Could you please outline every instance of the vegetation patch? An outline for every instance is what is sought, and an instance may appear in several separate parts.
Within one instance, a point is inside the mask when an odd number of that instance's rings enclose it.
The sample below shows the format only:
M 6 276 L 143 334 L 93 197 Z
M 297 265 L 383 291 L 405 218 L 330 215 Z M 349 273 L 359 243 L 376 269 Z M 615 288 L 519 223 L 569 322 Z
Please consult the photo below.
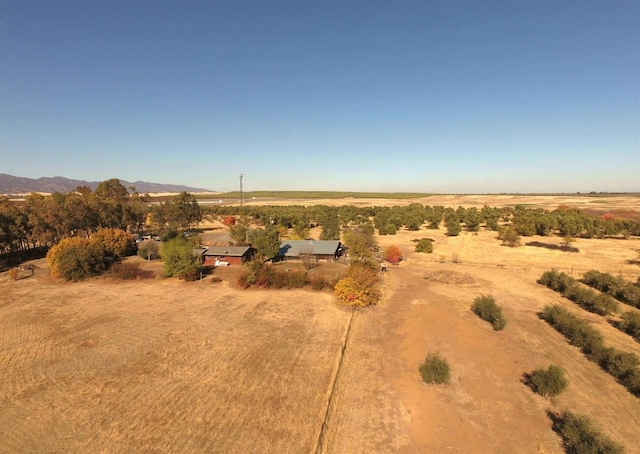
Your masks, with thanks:
M 640 358 L 634 353 L 624 352 L 605 346 L 602 334 L 591 326 L 587 321 L 572 314 L 565 309 L 558 305 L 551 305 L 545 307 L 539 316 L 567 338 L 571 344 L 580 348 L 587 358 L 596 363 L 606 372 L 613 376 L 618 382 L 624 386 L 635 396 L 640 396 Z
M 349 267 L 344 277 L 337 282 L 334 288 L 335 293 L 338 303 L 346 306 L 357 307 L 366 307 L 376 304 L 380 300 L 381 294 L 378 284 L 378 279 L 377 271 L 372 268 L 369 264 L 362 262 L 353 262 Z
M 429 353 L 425 360 L 419 367 L 420 373 L 424 382 L 428 384 L 448 384 L 450 380 L 450 367 L 446 360 L 439 355 L 434 353 Z
M 602 315 L 608 315 L 618 310 L 618 304 L 612 296 L 599 293 L 580 285 L 579 281 L 563 272 L 562 272 L 553 269 L 544 273 L 537 282 L 551 289 L 560 293 L 565 297 L 574 302 L 587 311 Z
M 495 299 L 490 295 L 481 295 L 475 299 L 471 307 L 471 310 L 482 319 L 492 324 L 493 329 L 497 331 L 504 329 L 506 325 L 506 321 L 503 316 L 501 308 L 496 303 Z
M 415 252 L 424 253 L 433 253 L 433 240 L 427 238 L 423 238 L 421 239 L 416 241 L 415 250 Z
M 640 287 L 631 282 L 626 281 L 623 277 L 615 277 L 608 273 L 604 273 L 594 270 L 590 270 L 582 277 L 582 282 L 587 285 L 603 292 L 622 302 L 640 309 Z
M 566 377 L 563 369 L 555 365 L 549 365 L 547 369 L 540 368 L 524 375 L 524 383 L 528 386 L 536 393 L 546 397 L 550 397 L 558 395 L 566 389 L 569 383 Z
M 628 311 L 623 313 L 621 317 L 621 321 L 619 323 L 619 328 L 626 333 L 633 337 L 636 341 L 640 342 L 640 313 L 636 312 Z
M 624 452 L 623 446 L 601 433 L 590 419 L 583 415 L 575 414 L 569 411 L 565 411 L 558 413 L 549 412 L 549 416 L 552 421 L 552 429 L 562 438 L 566 453 L 573 454 L 620 454 Z

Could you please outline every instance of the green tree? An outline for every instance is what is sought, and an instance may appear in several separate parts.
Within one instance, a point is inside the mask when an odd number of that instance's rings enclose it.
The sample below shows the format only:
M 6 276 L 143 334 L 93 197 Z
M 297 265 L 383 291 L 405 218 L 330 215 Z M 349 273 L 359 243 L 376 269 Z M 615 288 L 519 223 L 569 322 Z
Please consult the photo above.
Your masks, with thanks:
M 433 251 L 433 243 L 431 240 L 427 239 L 421 239 L 416 243 L 415 250 L 416 252 L 425 253 L 432 253 Z
M 458 236 L 461 231 L 461 227 L 460 222 L 458 216 L 455 212 L 451 212 L 445 219 L 445 224 L 447 231 L 447 236 Z
M 503 245 L 506 245 L 510 247 L 516 247 L 520 245 L 520 237 L 516 231 L 511 225 L 507 227 L 501 227 L 498 231 L 498 240 L 502 241 Z
M 362 226 L 347 229 L 344 234 L 344 240 L 345 244 L 348 248 L 348 253 L 352 260 L 357 261 L 367 261 L 372 258 L 373 250 L 375 244 L 375 240 L 373 234 L 370 229 L 366 228 Z
M 529 374 L 525 374 L 525 384 L 531 388 L 534 392 L 543 396 L 555 396 L 563 392 L 569 384 L 563 369 L 555 365 L 551 365 L 546 369 L 541 368 L 535 370 Z
M 250 243 L 256 250 L 256 258 L 263 261 L 271 259 L 277 256 L 280 249 L 280 240 L 278 230 L 275 226 L 270 226 L 266 229 L 258 228 L 249 230 L 248 235 Z
M 167 277 L 176 277 L 187 280 L 194 280 L 202 266 L 200 258 L 193 254 L 193 243 L 181 237 L 177 237 L 169 241 L 163 243 L 161 250 L 161 256 L 164 262 L 164 272 Z
M 174 198 L 172 202 L 173 212 L 175 220 L 179 227 L 189 229 L 198 223 L 202 220 L 202 213 L 196 198 L 191 194 L 185 191 L 183 191 Z

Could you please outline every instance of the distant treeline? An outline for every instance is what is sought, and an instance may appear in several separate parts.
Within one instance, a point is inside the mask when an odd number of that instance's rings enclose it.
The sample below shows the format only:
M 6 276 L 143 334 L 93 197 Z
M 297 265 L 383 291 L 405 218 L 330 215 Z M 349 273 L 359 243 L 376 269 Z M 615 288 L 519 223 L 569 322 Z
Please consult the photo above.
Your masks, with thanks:
M 617 219 L 610 216 L 598 216 L 576 209 L 562 207 L 552 211 L 519 205 L 512 207 L 452 208 L 438 205 L 432 206 L 415 203 L 406 206 L 384 207 L 329 206 L 323 205 L 306 207 L 301 205 L 279 206 L 231 205 L 199 205 L 194 195 L 184 192 L 158 203 L 151 203 L 150 197 L 128 190 L 116 178 L 99 184 L 95 191 L 85 186 L 68 193 L 55 193 L 49 196 L 30 194 L 21 203 L 0 197 L 0 254 L 11 254 L 28 249 L 53 246 L 65 237 L 76 236 L 88 237 L 99 228 L 114 228 L 136 233 L 150 230 L 157 233 L 170 229 L 188 228 L 200 221 L 205 214 L 214 217 L 237 216 L 250 218 L 261 224 L 295 228 L 302 232 L 311 227 L 322 227 L 322 239 L 339 239 L 343 227 L 370 224 L 382 235 L 393 235 L 401 228 L 416 231 L 422 228 L 436 229 L 446 227 L 448 234 L 457 235 L 463 230 L 475 232 L 481 229 L 497 230 L 508 224 L 521 236 L 533 235 L 593 238 L 640 236 L 640 222 L 632 219 Z M 277 197 L 342 197 L 399 198 L 425 196 L 417 193 L 375 193 L 279 191 Z M 276 192 L 252 192 L 242 195 L 246 197 L 268 197 Z

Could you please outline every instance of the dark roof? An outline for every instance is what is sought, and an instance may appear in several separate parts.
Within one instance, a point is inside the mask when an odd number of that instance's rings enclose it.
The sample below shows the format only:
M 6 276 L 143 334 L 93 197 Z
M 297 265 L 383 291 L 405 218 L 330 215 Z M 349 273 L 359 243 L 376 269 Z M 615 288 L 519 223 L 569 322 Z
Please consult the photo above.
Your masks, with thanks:
M 206 250 L 206 248 L 197 247 L 193 247 L 195 248 L 192 248 L 192 255 L 197 256 L 202 256 L 203 254 Z
M 302 254 L 315 255 L 335 255 L 338 250 L 341 246 L 340 242 L 336 240 L 290 240 L 281 242 L 280 249 L 278 255 L 288 257 L 297 257 Z
M 212 246 L 207 248 L 203 255 L 208 256 L 220 256 L 237 257 L 241 257 L 245 255 L 247 251 L 252 247 L 249 246 Z

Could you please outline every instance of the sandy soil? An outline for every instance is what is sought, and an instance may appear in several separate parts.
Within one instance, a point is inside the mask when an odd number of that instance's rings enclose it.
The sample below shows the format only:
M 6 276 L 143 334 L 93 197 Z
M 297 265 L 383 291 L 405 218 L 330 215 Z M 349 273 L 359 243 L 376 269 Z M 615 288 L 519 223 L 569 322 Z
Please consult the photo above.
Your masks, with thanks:
M 35 276 L 13 282 L 0 275 L 0 452 L 86 452 L 425 453 L 438 452 L 561 453 L 560 440 L 551 429 L 545 410 L 567 408 L 590 416 L 604 432 L 625 445 L 628 453 L 640 452 L 640 402 L 535 315 L 545 304 L 558 303 L 593 322 L 612 346 L 640 354 L 640 345 L 596 315 L 587 313 L 535 281 L 552 266 L 576 275 L 593 268 L 637 280 L 640 269 L 634 262 L 640 240 L 576 240 L 577 254 L 527 245 L 514 249 L 501 246 L 492 231 L 447 238 L 443 231 L 423 230 L 378 238 L 382 248 L 394 243 L 403 250 L 406 260 L 382 275 L 384 299 L 377 307 L 353 312 L 336 306 L 332 294 L 307 291 L 244 291 L 233 286 L 235 269 L 215 271 L 224 282 L 183 283 L 169 278 L 119 283 L 106 278 L 70 284 L 51 279 L 42 260 Z M 571 384 L 565 393 L 551 401 L 536 395 L 521 383 L 522 373 L 553 363 L 564 367 Z M 417 369 L 429 351 L 445 356 L 452 368 L 452 383 L 446 387 L 423 384 Z M 468 309 L 475 296 L 491 293 L 502 307 L 509 325 L 498 333 Z M 412 239 L 426 237 L 435 239 L 434 254 L 415 254 Z M 557 238 L 532 238 L 550 244 L 560 243 Z

